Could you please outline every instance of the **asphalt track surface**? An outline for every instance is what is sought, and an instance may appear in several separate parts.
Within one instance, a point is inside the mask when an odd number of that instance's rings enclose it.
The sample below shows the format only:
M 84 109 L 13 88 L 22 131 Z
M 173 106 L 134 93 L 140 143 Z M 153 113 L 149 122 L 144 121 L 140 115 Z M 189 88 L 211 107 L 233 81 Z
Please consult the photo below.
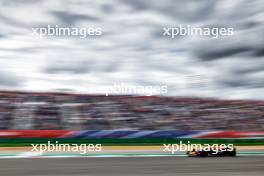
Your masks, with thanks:
M 94 176 L 151 176 L 155 175 L 164 176 L 194 176 L 192 175 L 210 176 L 264 176 L 264 157 L 262 156 L 252 157 L 246 157 L 222 158 L 199 158 L 177 157 L 137 157 L 117 158 L 119 157 L 111 158 L 28 158 L 6 159 L 0 159 L 0 175 L 3 176 Z

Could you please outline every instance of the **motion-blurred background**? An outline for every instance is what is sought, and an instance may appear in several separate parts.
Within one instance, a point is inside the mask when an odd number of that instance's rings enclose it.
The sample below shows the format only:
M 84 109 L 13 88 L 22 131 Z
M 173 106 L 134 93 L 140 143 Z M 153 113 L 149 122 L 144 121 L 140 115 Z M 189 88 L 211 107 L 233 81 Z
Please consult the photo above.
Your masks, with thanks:
M 20 129 L 63 130 L 226 130 L 259 131 L 264 130 L 264 101 L 229 100 L 221 100 L 201 98 L 183 98 L 135 96 L 100 96 L 80 94 L 31 93 L 11 92 L 1 92 L 0 95 L 0 116 L 0 129 L 4 130 L 13 129 Z
M 12 0 L 0 0 L 0 90 L 0 129 L 5 130 L 15 129 L 70 130 L 222 130 L 264 131 L 264 78 L 264 2 L 260 0 L 205 0 L 201 1 L 191 0 L 186 1 L 176 0 L 110 0 L 106 1 L 78 0 Z M 147 97 L 142 95 L 117 95 L 108 97 L 90 92 L 91 88 L 115 84 L 120 83 L 130 86 L 156 86 L 165 85 L 169 88 L 167 94 Z M 209 36 L 178 36 L 174 39 L 163 36 L 163 27 L 176 27 L 180 25 L 189 25 L 199 27 L 225 27 L 234 29 L 234 36 L 221 36 L 215 39 Z M 32 28 L 44 28 L 50 25 L 64 27 L 99 27 L 103 30 L 101 36 L 90 36 L 85 39 L 75 36 L 50 36 L 41 38 L 32 34 Z
M 151 176 L 198 175 L 209 176 L 218 175 L 263 176 L 264 170 L 264 52 L 264 0 L 258 0 L 0 0 L 0 175 L 9 176 L 51 176 L 66 175 L 84 176 L 91 175 L 123 176 L 130 175 Z M 239 157 L 219 158 L 187 158 L 186 151 L 166 151 L 168 146 L 173 147 L 183 144 L 234 144 Z M 214 38 L 209 35 L 179 35 L 172 37 L 164 34 L 164 28 L 179 28 L 179 26 L 206 29 L 233 29 L 233 35 L 221 36 Z M 80 35 L 58 35 L 40 36 L 35 33 L 36 29 L 47 30 L 51 28 L 100 29 L 101 35 L 88 36 L 84 38 Z M 105 92 L 102 88 L 120 85 L 131 88 L 164 88 L 160 91 L 147 92 L 137 91 Z M 100 151 L 90 151 L 84 154 L 71 144 L 103 147 Z M 62 144 L 73 150 L 51 149 L 49 145 Z M 36 147 L 48 149 L 36 151 Z

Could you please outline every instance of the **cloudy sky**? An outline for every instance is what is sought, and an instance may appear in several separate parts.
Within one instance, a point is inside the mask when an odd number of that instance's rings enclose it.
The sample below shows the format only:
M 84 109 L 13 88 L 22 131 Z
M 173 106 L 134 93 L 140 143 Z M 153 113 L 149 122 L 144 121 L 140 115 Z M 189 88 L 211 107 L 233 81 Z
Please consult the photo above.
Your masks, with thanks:
M 0 90 L 7 90 L 47 91 L 70 90 L 76 92 L 87 92 L 87 88 L 121 83 L 132 86 L 151 86 L 168 85 L 168 96 L 194 96 L 243 99 L 264 99 L 264 0 L 161 0 L 29 0 L 0 0 Z M 234 28 L 234 35 L 220 37 L 216 39 L 206 36 L 180 36 L 173 39 L 163 36 L 163 28 L 178 26 L 183 25 Z M 83 39 L 77 36 L 45 37 L 41 38 L 32 34 L 32 28 L 44 27 L 48 25 L 54 26 L 86 28 L 93 27 L 102 28 L 102 36 L 93 36 Z

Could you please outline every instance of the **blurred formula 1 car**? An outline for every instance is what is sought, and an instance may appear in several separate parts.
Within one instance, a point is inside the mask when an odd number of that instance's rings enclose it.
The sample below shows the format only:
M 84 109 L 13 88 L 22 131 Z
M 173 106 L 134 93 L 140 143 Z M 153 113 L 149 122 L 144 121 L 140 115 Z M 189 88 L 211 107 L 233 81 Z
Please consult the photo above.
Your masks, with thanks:
M 228 156 L 232 157 L 236 156 L 236 148 L 230 149 L 226 148 L 226 150 L 216 152 L 216 151 L 211 149 L 211 150 L 208 151 L 204 150 L 197 151 L 193 150 L 191 151 L 187 151 L 187 156 L 192 157 L 224 157 Z

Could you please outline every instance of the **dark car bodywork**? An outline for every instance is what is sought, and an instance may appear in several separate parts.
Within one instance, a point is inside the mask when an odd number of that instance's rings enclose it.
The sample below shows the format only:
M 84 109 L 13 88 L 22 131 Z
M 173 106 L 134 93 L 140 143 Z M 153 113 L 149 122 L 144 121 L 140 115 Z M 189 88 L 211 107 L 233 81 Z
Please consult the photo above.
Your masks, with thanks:
M 187 156 L 192 157 L 224 157 L 229 156 L 231 157 L 236 156 L 236 150 L 235 148 L 231 150 L 220 151 L 216 152 L 212 150 L 206 151 L 207 150 L 196 151 L 192 150 L 194 151 L 187 151 Z

